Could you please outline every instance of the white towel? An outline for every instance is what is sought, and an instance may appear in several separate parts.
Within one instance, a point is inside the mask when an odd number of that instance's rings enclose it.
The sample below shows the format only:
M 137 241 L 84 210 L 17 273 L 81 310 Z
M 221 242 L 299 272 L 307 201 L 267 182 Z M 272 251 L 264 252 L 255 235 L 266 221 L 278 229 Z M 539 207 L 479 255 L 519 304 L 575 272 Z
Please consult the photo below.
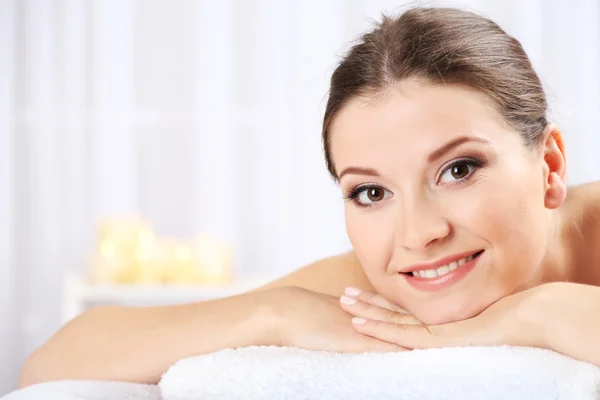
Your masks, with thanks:
M 57 381 L 34 385 L 20 390 L 15 391 L 0 398 L 0 400 L 161 400 L 160 390 L 157 385 L 148 385 L 131 383 L 119 382 L 87 381 Z
M 306 399 L 348 400 L 353 399 L 426 399 L 547 400 L 554 399 L 577 400 L 600 399 L 600 367 L 574 360 L 552 351 L 533 348 L 499 346 L 434 349 L 396 353 L 346 354 L 310 351 L 292 348 L 266 347 L 251 347 L 234 350 L 230 349 L 203 356 L 184 359 L 174 365 L 164 374 L 160 383 L 163 400 L 234 399 L 252 400 L 257 399 L 295 400 Z
M 412 399 L 467 400 L 471 399 L 584 400 L 600 399 L 600 367 L 577 361 L 547 350 L 510 347 L 477 347 L 436 349 L 397 353 L 345 354 L 309 351 L 292 348 L 264 347 L 250 347 L 236 350 L 228 349 L 204 356 L 187 358 L 177 363 L 166 372 L 158 386 L 117 382 L 65 381 L 40 384 L 9 394 L 1 400 L 192 400 L 249 400 L 324 399 L 331 400 L 378 399 Z

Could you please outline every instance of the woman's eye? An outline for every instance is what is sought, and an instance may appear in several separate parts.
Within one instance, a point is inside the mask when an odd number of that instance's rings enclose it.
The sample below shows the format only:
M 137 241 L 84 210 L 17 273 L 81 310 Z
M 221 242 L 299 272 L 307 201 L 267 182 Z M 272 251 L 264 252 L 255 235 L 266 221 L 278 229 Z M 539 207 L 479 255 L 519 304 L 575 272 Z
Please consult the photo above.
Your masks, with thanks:
M 386 199 L 391 196 L 391 192 L 381 187 L 377 186 L 367 186 L 369 187 L 356 188 L 354 196 L 351 195 L 359 205 L 364 206 L 368 206 Z
M 466 179 L 475 171 L 479 164 L 473 160 L 459 160 L 454 162 L 445 169 L 439 179 L 439 183 L 449 183 L 462 181 Z

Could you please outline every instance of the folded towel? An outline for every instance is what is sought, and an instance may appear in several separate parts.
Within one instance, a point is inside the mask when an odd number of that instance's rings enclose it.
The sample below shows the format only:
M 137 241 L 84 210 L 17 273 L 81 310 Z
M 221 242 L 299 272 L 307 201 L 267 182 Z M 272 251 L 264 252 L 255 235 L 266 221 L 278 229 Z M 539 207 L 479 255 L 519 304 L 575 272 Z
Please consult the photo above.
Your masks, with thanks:
M 184 359 L 172 366 L 163 376 L 159 385 L 164 400 L 221 399 L 233 400 L 276 399 L 341 399 L 446 399 L 529 400 L 544 399 L 586 400 L 600 399 L 600 367 L 574 360 L 552 351 L 533 348 L 500 346 L 496 347 L 473 347 L 434 349 L 395 353 L 346 354 L 310 351 L 293 348 L 267 347 L 251 347 L 234 350 L 229 349 L 202 356 Z
M 118 382 L 84 381 L 56 381 L 31 386 L 20 390 L 15 391 L 0 398 L 0 400 L 161 400 L 160 389 L 155 385 L 147 385 L 130 383 Z
M 172 366 L 164 375 L 159 386 L 117 382 L 63 381 L 35 385 L 6 395 L 2 400 L 186 400 L 225 399 L 229 400 L 342 399 L 414 399 L 467 400 L 471 399 L 584 400 L 600 399 L 600 367 L 574 360 L 551 351 L 531 348 L 507 347 L 476 347 L 435 349 L 396 353 L 345 354 L 276 347 L 249 347 L 236 350 L 229 349 L 203 356 L 187 358 Z

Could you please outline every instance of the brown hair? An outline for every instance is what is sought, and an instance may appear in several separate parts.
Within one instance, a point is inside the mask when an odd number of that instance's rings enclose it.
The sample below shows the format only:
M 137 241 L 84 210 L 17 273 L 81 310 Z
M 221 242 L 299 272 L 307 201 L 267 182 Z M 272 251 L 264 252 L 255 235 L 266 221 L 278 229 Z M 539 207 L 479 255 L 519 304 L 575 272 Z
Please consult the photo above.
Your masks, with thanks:
M 348 101 L 357 96 L 384 91 L 399 81 L 413 77 L 437 84 L 458 84 L 467 85 L 487 95 L 510 126 L 519 132 L 528 147 L 537 144 L 546 125 L 547 102 L 542 85 L 519 41 L 510 36 L 495 23 L 485 17 L 469 12 L 451 8 L 413 8 L 394 18 L 386 17 L 371 31 L 363 35 L 358 42 L 341 61 L 331 77 L 329 95 L 323 122 L 323 143 L 328 170 L 336 181 L 337 176 L 330 152 L 330 128 L 335 117 Z

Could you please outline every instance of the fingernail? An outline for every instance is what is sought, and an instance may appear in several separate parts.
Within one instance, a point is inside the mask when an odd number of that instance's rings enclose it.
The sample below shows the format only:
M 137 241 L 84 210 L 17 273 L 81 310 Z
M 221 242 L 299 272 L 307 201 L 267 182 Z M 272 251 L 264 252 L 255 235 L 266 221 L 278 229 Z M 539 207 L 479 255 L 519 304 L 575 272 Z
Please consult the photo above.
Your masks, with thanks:
M 354 304 L 358 301 L 356 299 L 346 296 L 341 296 L 340 298 L 340 302 L 344 304 L 348 304 L 349 305 Z
M 357 317 L 353 317 L 355 318 L 352 318 L 352 323 L 357 325 L 364 324 L 366 321 L 366 319 Z
M 356 295 L 360 294 L 361 290 L 357 288 L 351 287 L 347 287 L 345 290 L 345 294 L 351 296 L 356 296 Z

